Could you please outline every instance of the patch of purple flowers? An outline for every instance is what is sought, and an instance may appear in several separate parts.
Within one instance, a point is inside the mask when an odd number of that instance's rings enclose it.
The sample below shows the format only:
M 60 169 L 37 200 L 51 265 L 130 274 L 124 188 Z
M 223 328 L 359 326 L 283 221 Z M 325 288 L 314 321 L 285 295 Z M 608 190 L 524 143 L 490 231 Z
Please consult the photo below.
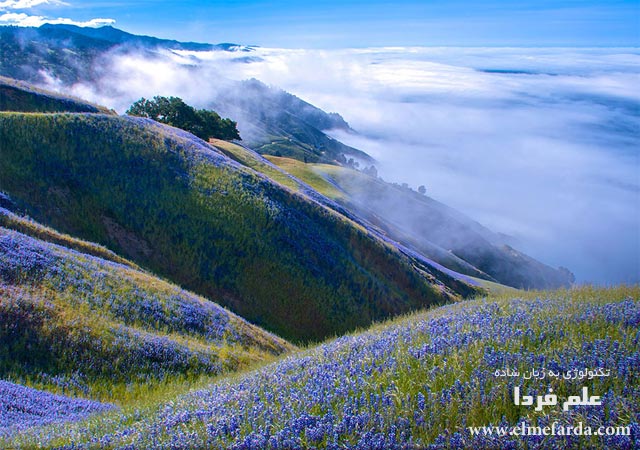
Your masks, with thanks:
M 92 414 L 113 410 L 114 406 L 83 399 L 76 399 L 64 396 L 56 395 L 0 380 L 0 438 L 37 426 L 47 425 L 56 422 L 77 421 L 85 418 Z
M 338 339 L 236 379 L 223 380 L 206 389 L 188 394 L 162 406 L 153 414 L 115 432 L 89 438 L 89 446 L 107 442 L 111 445 L 163 448 L 301 449 L 306 448 L 402 449 L 409 448 L 511 448 L 515 449 L 576 448 L 636 448 L 640 442 L 640 389 L 638 365 L 638 330 L 631 319 L 640 311 L 638 300 L 586 304 L 570 309 L 565 298 L 543 300 L 511 300 L 507 303 L 476 302 L 439 308 L 440 314 L 409 320 L 378 330 Z M 575 367 L 608 367 L 614 373 L 610 381 L 593 381 L 588 385 L 603 396 L 603 407 L 587 409 L 580 407 L 565 413 L 561 409 L 528 419 L 528 423 L 544 426 L 552 421 L 571 423 L 582 419 L 592 426 L 631 425 L 631 435 L 582 440 L 576 437 L 509 437 L 469 436 L 467 425 L 516 425 L 529 415 L 529 410 L 514 411 L 508 394 L 516 382 L 532 394 L 547 392 L 547 380 L 539 383 L 499 379 L 493 375 L 495 368 L 516 367 L 547 367 L 554 370 L 569 370 Z M 590 336 L 582 334 L 587 327 L 597 321 L 609 323 L 620 331 L 618 338 L 596 333 Z M 551 349 L 552 343 L 563 339 L 569 334 L 582 341 L 578 345 L 568 344 Z M 566 390 L 575 392 L 582 382 L 574 381 L 565 383 Z M 480 424 L 472 416 L 478 409 L 486 411 Z M 467 370 L 457 362 L 456 358 L 470 362 Z

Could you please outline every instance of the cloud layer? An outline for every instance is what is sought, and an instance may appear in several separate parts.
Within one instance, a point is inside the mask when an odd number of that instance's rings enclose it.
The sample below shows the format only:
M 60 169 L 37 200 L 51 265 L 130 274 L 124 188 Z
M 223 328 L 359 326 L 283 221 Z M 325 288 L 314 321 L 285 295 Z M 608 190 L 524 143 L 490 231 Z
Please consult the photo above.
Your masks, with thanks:
M 6 25 L 26 27 L 39 27 L 45 24 L 57 24 L 74 25 L 82 27 L 98 27 L 115 24 L 115 20 L 106 18 L 96 18 L 84 21 L 79 21 L 64 17 L 53 18 L 41 15 L 33 14 L 10 12 L 6 12 L 12 10 L 26 10 L 42 6 L 70 6 L 69 3 L 57 0 L 7 0 L 5 1 L 0 1 L 0 25 Z
M 115 24 L 115 20 L 111 19 L 97 18 L 86 21 L 77 21 L 67 18 L 49 18 L 44 16 L 30 15 L 23 13 L 8 13 L 0 15 L 0 25 L 9 25 L 27 27 L 39 27 L 45 24 L 57 24 L 74 25 L 82 27 L 98 27 Z
M 284 87 L 328 110 L 339 111 L 361 134 L 357 136 L 341 134 L 336 137 L 375 156 L 381 163 L 380 172 L 384 178 L 427 186 L 430 195 L 461 210 L 495 230 L 517 237 L 520 248 L 548 263 L 573 269 L 581 282 L 638 282 L 640 277 L 640 94 L 635 86 L 640 85 L 640 57 L 636 51 L 623 50 L 414 48 L 410 49 L 373 49 L 339 52 L 276 52 L 259 65 L 254 65 L 252 75 Z
M 93 86 L 75 86 L 75 93 L 123 111 L 132 101 L 142 96 L 178 95 L 201 107 L 214 97 L 226 77 L 241 79 L 252 77 L 283 88 L 324 109 L 341 113 L 360 134 L 341 134 L 336 137 L 375 156 L 380 162 L 379 173 L 387 180 L 427 186 L 428 194 L 462 211 L 492 229 L 514 236 L 519 242 L 518 248 L 552 265 L 569 267 L 581 282 L 615 283 L 640 281 L 640 134 L 640 91 L 640 55 L 629 49 L 505 49 L 381 48 L 335 51 L 259 49 L 262 61 L 249 64 L 234 62 L 228 53 L 182 54 L 154 60 L 128 55 L 115 56 L 107 65 L 98 89 Z

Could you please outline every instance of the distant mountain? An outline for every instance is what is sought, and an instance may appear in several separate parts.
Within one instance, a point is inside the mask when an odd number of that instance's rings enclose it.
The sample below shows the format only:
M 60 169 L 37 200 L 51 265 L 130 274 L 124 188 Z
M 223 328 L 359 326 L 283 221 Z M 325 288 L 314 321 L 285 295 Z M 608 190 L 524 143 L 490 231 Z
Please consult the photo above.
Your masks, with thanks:
M 186 42 L 181 42 L 173 40 L 160 39 L 155 37 L 135 35 L 123 31 L 110 26 L 106 26 L 98 28 L 59 24 L 60 25 L 45 24 L 38 29 L 40 33 L 48 37 L 64 38 L 70 35 L 77 35 L 84 36 L 92 40 L 117 45 L 125 44 L 133 46 L 152 48 L 162 48 L 174 50 L 206 51 L 217 50 L 232 50 L 244 48 L 236 44 L 223 44 L 217 45 L 202 43 Z
M 185 43 L 145 36 L 137 36 L 108 26 L 100 28 L 81 27 L 70 25 L 55 25 L 45 24 L 38 28 L 26 27 L 0 26 L 0 75 L 36 83 L 43 81 L 43 72 L 51 74 L 66 84 L 72 84 L 80 80 L 97 80 L 100 76 L 100 68 L 95 65 L 100 56 L 107 52 L 119 49 L 123 51 L 144 51 L 153 52 L 161 49 L 170 50 L 210 51 L 214 50 L 225 51 L 249 50 L 235 44 L 223 44 L 217 45 L 193 43 Z
M 95 84 L 104 76 L 104 66 L 113 54 L 141 53 L 151 58 L 168 58 L 162 51 L 225 51 L 250 55 L 251 47 L 225 43 L 216 45 L 180 42 L 130 34 L 112 27 L 84 28 L 68 25 L 44 25 L 39 28 L 11 27 L 0 27 L 0 75 L 39 84 L 51 77 L 67 86 L 80 82 Z M 373 161 L 366 153 L 345 145 L 326 135 L 323 131 L 336 128 L 346 130 L 350 127 L 339 114 L 328 114 L 308 103 L 284 91 L 268 87 L 255 79 L 243 82 L 228 82 L 228 86 L 210 106 L 237 121 L 243 138 L 248 144 L 262 153 L 291 157 L 312 162 L 343 162 L 352 157 L 369 162 Z M 251 61 L 251 56 L 237 58 L 239 63 Z

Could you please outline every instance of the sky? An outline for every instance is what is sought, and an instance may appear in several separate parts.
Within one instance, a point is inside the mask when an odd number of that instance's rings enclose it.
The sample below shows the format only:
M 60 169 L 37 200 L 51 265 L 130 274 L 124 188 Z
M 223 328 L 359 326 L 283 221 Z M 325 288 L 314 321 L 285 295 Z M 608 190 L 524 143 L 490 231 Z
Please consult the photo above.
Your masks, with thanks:
M 537 0 L 504 1 L 474 0 L 327 0 L 305 1 L 277 0 L 174 1 L 156 0 L 127 1 L 79 0 L 0 0 L 0 24 L 10 24 L 36 26 L 42 23 L 77 23 L 84 26 L 112 25 L 130 32 L 180 40 L 216 43 L 221 42 L 288 48 L 343 48 L 385 46 L 640 46 L 640 2 L 636 0 L 567 0 L 559 1 Z

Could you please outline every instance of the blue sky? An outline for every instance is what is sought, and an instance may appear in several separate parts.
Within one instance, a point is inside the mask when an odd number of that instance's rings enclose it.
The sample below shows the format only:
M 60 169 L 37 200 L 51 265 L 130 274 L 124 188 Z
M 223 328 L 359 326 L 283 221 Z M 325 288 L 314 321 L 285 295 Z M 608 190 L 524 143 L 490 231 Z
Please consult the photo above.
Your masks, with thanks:
M 306 1 L 276 0 L 176 1 L 154 0 L 130 1 L 74 0 L 0 0 L 0 23 L 38 24 L 42 21 L 77 22 L 96 25 L 113 23 L 117 27 L 130 32 L 184 40 L 211 42 L 233 42 L 265 46 L 321 48 L 387 46 L 640 46 L 640 0 L 585 1 L 571 0 L 488 1 L 461 0 L 439 1 L 326 0 Z

